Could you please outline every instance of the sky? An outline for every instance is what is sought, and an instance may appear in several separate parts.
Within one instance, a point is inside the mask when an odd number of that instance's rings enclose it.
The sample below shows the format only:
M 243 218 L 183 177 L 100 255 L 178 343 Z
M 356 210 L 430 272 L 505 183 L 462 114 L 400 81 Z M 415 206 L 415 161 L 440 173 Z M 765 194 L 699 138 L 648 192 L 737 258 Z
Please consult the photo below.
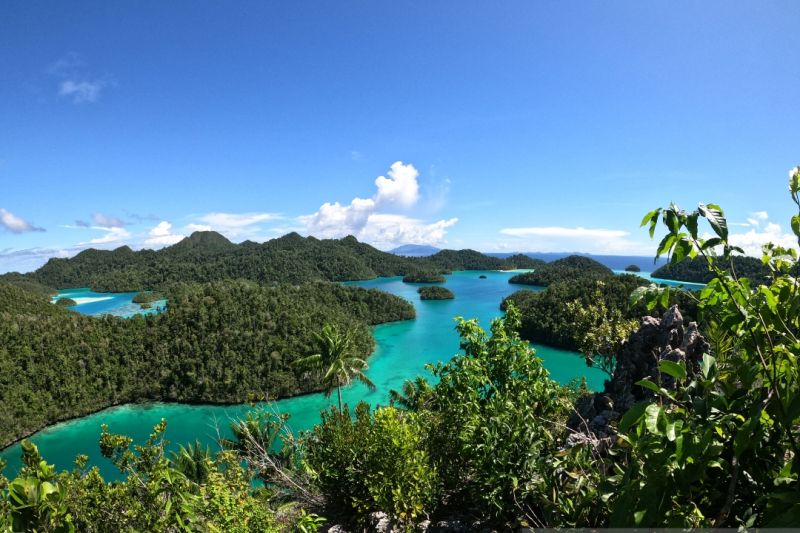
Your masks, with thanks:
M 704 201 L 723 205 L 737 243 L 753 254 L 766 239 L 791 246 L 789 219 L 793 212 L 787 189 L 788 171 L 800 162 L 800 2 L 792 1 L 459 1 L 229 2 L 145 1 L 130 2 L 0 2 L 0 272 L 33 270 L 52 257 L 68 257 L 88 247 L 161 248 L 197 230 L 214 229 L 236 242 L 269 240 L 291 231 L 328 239 L 351 234 L 384 250 L 410 243 L 479 250 L 652 255 L 656 246 L 639 224 L 646 211 L 672 202 L 691 210 Z

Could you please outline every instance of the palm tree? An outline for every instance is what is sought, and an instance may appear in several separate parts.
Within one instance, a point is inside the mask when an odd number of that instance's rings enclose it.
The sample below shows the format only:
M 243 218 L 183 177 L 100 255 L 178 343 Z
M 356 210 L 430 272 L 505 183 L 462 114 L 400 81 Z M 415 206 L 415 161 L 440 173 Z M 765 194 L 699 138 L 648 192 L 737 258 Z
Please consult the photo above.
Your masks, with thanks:
M 314 332 L 314 336 L 318 343 L 319 352 L 315 354 L 296 360 L 293 364 L 300 367 L 321 369 L 325 371 L 322 380 L 326 397 L 330 397 L 335 387 L 337 393 L 339 410 L 342 410 L 341 388 L 350 384 L 354 380 L 362 382 L 372 391 L 376 389 L 375 384 L 362 372 L 368 368 L 365 360 L 353 355 L 353 337 L 350 329 L 342 332 L 333 324 L 325 324 L 319 333 Z
M 423 409 L 430 409 L 432 405 L 434 389 L 430 385 L 426 378 L 418 376 L 413 380 L 406 380 L 402 387 L 402 391 L 398 391 L 393 389 L 389 391 L 390 405 L 397 406 L 410 411 L 419 411 Z
M 203 447 L 199 440 L 196 440 L 194 444 L 190 443 L 185 446 L 181 446 L 177 453 L 171 451 L 171 461 L 175 469 L 181 472 L 190 480 L 196 483 L 201 484 L 206 482 L 212 467 L 213 462 L 211 456 L 211 449 L 207 446 Z

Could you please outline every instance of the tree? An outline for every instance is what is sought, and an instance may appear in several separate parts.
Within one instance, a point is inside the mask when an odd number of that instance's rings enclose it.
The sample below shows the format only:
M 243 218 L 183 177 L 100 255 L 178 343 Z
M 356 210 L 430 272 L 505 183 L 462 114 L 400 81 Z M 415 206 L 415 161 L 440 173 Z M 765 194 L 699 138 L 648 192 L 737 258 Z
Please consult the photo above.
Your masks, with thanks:
M 334 325 L 325 323 L 321 332 L 314 334 L 319 346 L 319 353 L 296 360 L 294 364 L 300 367 L 324 369 L 325 373 L 322 380 L 326 397 L 330 396 L 335 388 L 337 392 L 339 410 L 342 409 L 341 387 L 349 385 L 354 380 L 362 382 L 371 390 L 375 390 L 375 384 L 362 372 L 368 368 L 365 360 L 353 355 L 353 338 L 350 330 L 341 331 Z

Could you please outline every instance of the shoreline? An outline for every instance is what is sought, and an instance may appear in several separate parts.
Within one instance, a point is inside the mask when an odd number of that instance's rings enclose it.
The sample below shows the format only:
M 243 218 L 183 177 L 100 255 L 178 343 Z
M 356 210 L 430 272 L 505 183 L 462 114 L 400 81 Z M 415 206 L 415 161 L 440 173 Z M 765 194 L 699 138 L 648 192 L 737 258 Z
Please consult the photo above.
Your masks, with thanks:
M 101 408 L 77 415 L 60 418 L 27 433 L 8 442 L 0 443 L 0 453 L 4 453 L 10 448 L 24 440 L 46 431 L 71 422 L 108 411 L 128 406 L 134 407 L 138 406 L 173 405 L 200 406 L 223 407 L 229 406 L 248 405 L 254 406 L 258 404 L 273 403 L 283 400 L 302 397 L 323 392 L 321 388 L 320 390 L 308 391 L 293 395 L 279 397 L 274 399 L 265 399 L 254 401 L 204 401 L 148 399 L 140 401 L 117 402 Z

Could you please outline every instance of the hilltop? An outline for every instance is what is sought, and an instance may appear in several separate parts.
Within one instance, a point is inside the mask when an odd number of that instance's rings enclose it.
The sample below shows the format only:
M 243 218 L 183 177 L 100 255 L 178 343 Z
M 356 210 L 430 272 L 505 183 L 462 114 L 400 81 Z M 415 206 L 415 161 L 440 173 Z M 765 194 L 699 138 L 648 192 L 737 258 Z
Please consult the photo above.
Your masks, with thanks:
M 260 244 L 251 241 L 235 244 L 216 231 L 196 232 L 176 244 L 157 251 L 147 249 L 136 251 L 127 246 L 111 250 L 86 249 L 72 258 L 53 258 L 33 273 L 0 275 L 0 279 L 52 288 L 87 286 L 98 291 L 129 291 L 156 290 L 174 282 L 209 282 L 230 279 L 244 279 L 261 283 L 301 283 L 309 281 L 338 281 L 371 279 L 376 277 L 401 276 L 422 270 L 441 273 L 456 270 L 482 270 L 532 268 L 537 262 L 525 256 L 515 256 L 505 259 L 489 256 L 473 250 L 442 250 L 429 257 L 405 257 L 381 251 L 350 236 L 340 239 L 319 239 L 292 233 Z

